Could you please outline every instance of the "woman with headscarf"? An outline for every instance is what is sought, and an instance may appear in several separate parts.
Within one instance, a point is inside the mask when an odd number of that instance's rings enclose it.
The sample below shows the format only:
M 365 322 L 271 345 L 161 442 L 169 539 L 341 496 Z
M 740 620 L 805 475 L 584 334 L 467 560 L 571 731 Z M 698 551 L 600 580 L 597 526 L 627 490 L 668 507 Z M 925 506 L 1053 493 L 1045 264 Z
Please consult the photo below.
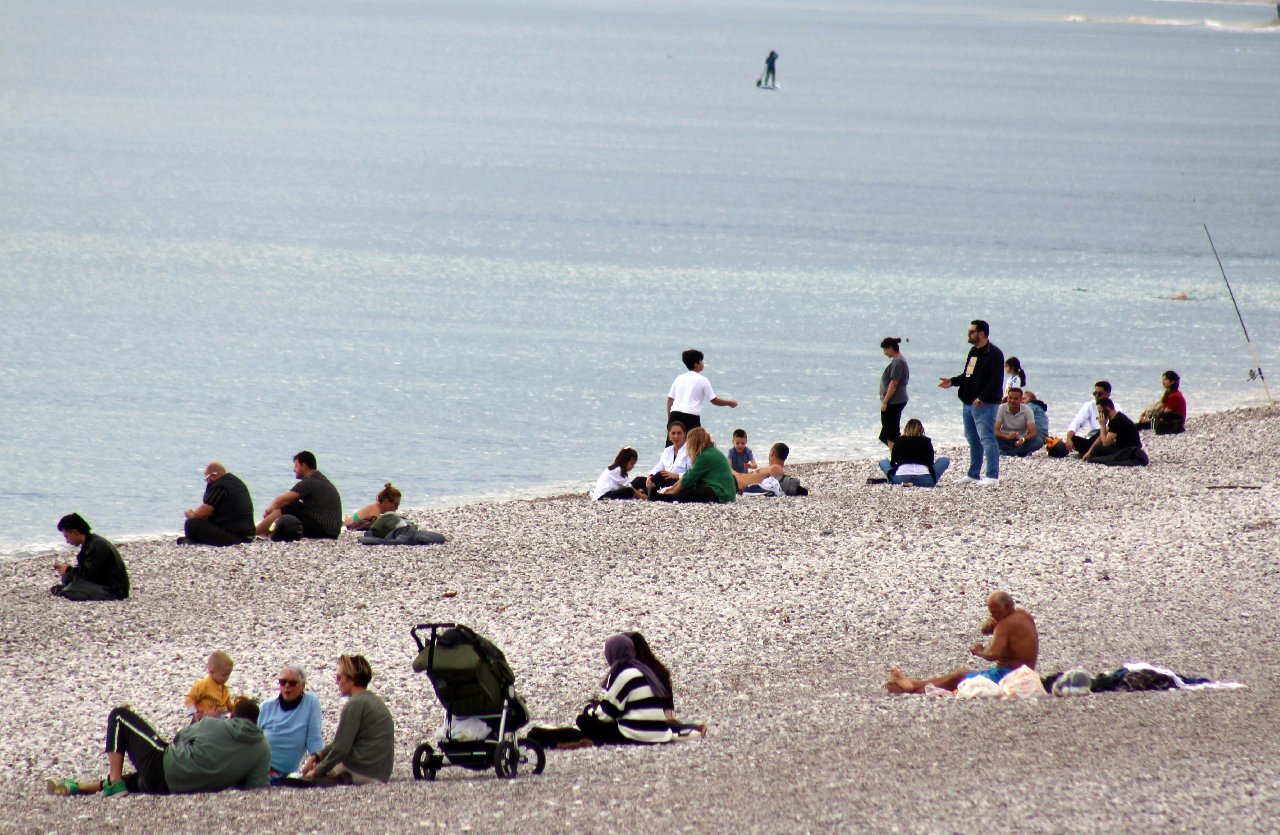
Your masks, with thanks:
M 605 642 L 605 657 L 610 669 L 602 684 L 604 695 L 590 704 L 577 719 L 578 728 L 596 744 L 653 744 L 670 742 L 675 736 L 665 711 L 664 700 L 668 693 L 661 680 L 652 669 L 637 659 L 633 641 L 624 634 L 615 634 Z

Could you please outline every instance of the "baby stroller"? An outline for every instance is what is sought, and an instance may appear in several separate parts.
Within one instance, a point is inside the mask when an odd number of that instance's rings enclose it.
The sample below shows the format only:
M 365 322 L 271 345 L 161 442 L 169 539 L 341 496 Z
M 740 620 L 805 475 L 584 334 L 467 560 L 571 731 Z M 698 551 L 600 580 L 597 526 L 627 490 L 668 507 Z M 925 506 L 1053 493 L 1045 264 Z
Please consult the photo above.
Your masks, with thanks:
M 531 739 L 516 739 L 516 732 L 528 723 L 527 707 L 514 688 L 515 677 L 502 652 L 492 643 L 464 625 L 451 623 L 431 623 L 413 626 L 410 631 L 420 651 L 412 665 L 415 671 L 426 673 L 446 714 L 446 738 L 439 741 L 439 754 L 430 743 L 423 743 L 415 750 L 412 761 L 413 776 L 418 780 L 434 780 L 439 770 L 449 764 L 477 771 L 493 768 L 500 778 L 513 778 L 520 767 L 532 764 L 532 774 L 543 772 L 546 760 L 544 749 Z M 465 718 L 471 730 L 479 726 L 484 737 L 476 740 L 475 733 L 461 733 L 455 718 Z M 487 728 L 476 725 L 479 719 Z

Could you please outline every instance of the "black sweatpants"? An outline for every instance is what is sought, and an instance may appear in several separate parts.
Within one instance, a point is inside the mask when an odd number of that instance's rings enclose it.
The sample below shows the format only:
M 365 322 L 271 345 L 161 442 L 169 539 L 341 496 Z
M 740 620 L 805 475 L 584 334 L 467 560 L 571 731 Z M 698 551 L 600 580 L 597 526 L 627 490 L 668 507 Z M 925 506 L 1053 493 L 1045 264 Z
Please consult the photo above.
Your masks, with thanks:
M 252 538 L 252 534 L 245 536 L 236 535 L 214 524 L 206 519 L 190 518 L 185 521 L 185 534 L 190 543 L 217 546 L 227 546 L 248 543 Z
M 684 503 L 714 503 L 719 502 L 719 498 L 710 487 L 701 486 L 693 488 L 686 488 L 675 494 L 670 494 L 655 492 L 650 495 L 651 500 Z
M 105 749 L 107 753 L 123 753 L 136 769 L 136 773 L 125 775 L 124 780 L 129 791 L 134 792 L 161 794 L 168 793 L 163 764 L 163 755 L 169 744 L 160 739 L 154 729 L 144 720 L 127 707 L 118 707 L 109 713 Z

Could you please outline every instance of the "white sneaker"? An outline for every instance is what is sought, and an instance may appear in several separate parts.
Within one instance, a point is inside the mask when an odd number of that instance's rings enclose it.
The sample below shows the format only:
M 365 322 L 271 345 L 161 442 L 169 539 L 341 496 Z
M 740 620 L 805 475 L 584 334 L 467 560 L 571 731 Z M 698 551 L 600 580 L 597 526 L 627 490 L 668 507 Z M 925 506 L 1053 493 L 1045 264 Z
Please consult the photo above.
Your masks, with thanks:
M 998 478 L 994 478 L 984 477 L 976 482 L 976 486 L 983 487 L 991 487 L 993 488 L 998 486 L 999 482 Z
M 961 478 L 960 483 L 964 485 L 974 485 L 980 483 L 980 479 L 974 478 L 967 475 Z

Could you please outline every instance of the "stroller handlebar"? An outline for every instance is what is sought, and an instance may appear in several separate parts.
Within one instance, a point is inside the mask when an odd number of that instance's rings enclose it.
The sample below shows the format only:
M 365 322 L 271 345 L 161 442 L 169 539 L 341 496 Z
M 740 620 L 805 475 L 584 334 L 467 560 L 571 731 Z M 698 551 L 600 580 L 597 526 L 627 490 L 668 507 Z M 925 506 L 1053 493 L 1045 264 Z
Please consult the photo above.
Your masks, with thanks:
M 433 642 L 438 631 L 456 627 L 458 624 L 451 622 L 440 622 L 438 623 L 424 623 L 413 626 L 410 631 L 420 652 L 427 647 L 427 642 L 419 635 L 420 631 L 430 630 L 430 638 L 427 640 Z

